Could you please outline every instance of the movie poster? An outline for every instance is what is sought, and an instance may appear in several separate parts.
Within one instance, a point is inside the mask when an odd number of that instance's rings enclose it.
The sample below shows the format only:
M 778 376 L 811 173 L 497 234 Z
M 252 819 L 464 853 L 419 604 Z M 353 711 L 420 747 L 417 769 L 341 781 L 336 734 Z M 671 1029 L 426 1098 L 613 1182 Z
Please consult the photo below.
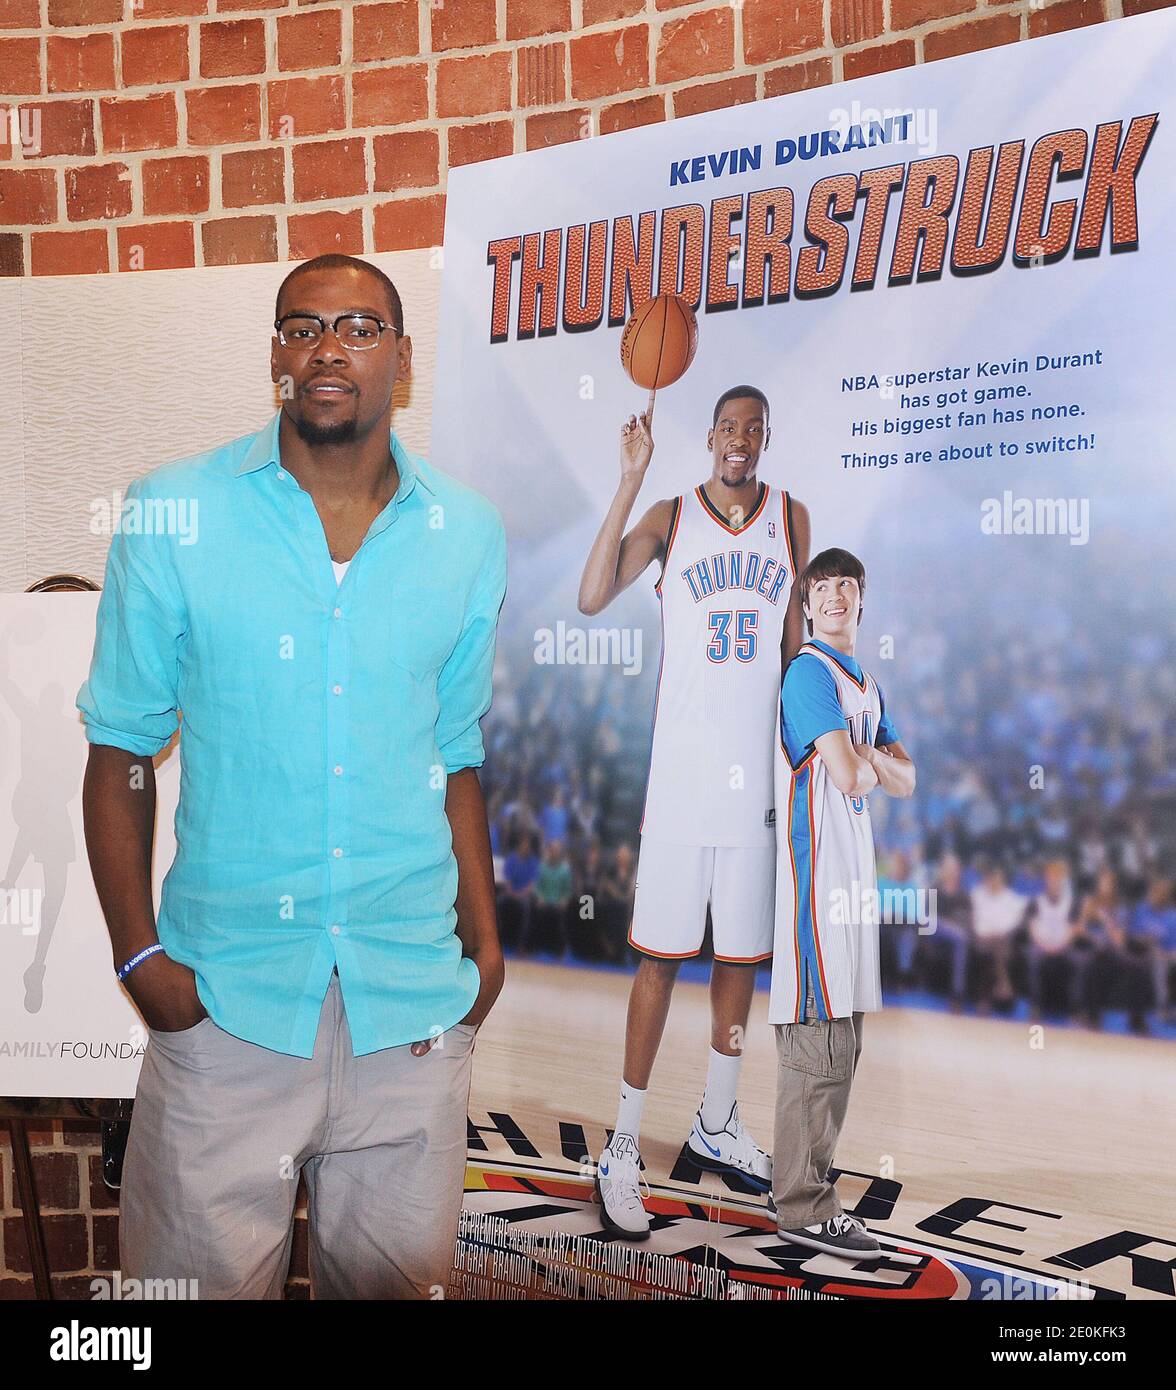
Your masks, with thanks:
M 480 1038 L 470 1116 L 470 1171 L 454 1292 L 502 1298 L 1171 1297 L 1174 1229 L 1158 1198 L 1174 1135 L 1166 1079 L 1172 1060 L 1176 772 L 1171 427 L 1173 151 L 1169 132 L 1176 25 L 1165 12 L 455 170 L 449 185 L 432 461 L 493 498 L 507 522 L 511 569 L 483 778 L 490 806 L 509 981 Z M 710 735 L 670 738 L 656 788 L 648 784 L 654 711 L 679 710 L 661 625 L 665 585 L 687 585 L 709 611 L 709 660 L 774 659 L 748 614 L 797 577 L 789 515 L 802 505 L 812 529 L 808 555 L 839 547 L 864 566 L 858 652 L 918 769 L 913 797 L 871 796 L 884 1008 L 871 1014 L 835 1166 L 839 1197 L 884 1245 L 885 1258 L 859 1266 L 781 1243 L 765 1198 L 691 1162 L 687 1140 L 707 1075 L 713 958 L 730 961 L 709 922 L 700 950 L 664 949 L 681 960 L 641 1122 L 649 1239 L 627 1242 L 602 1225 L 595 1166 L 616 1125 L 629 992 L 640 954 L 629 941 L 643 808 L 657 795 L 659 824 L 728 817 L 773 758 L 774 729 L 749 728 L 738 695 L 708 711 Z M 657 294 L 675 295 L 698 323 L 693 361 L 653 402 L 653 453 L 625 527 L 660 503 L 696 540 L 677 542 L 599 613 L 581 612 L 584 567 L 620 486 L 622 428 L 649 400 L 620 364 L 625 324 Z M 772 516 L 714 520 L 713 556 L 702 539 L 716 403 L 733 386 L 761 393 L 766 417 L 755 460 Z M 762 1148 L 771 1149 L 777 1069 L 766 959 L 759 964 L 738 1089 L 741 1122 Z M 695 767 L 730 753 L 742 779 L 720 806 L 696 807 Z M 669 917 L 680 886 L 672 867 L 659 889 Z M 755 560 L 734 536 L 763 523 Z
M 89 592 L 0 594 L 0 846 L 5 847 L 0 876 L 0 1088 L 7 1096 L 100 1097 L 132 1095 L 148 1032 L 126 993 L 113 978 L 110 946 L 86 856 L 81 797 L 88 748 L 73 700 L 89 669 L 98 593 Z M 156 758 L 156 824 L 152 877 L 156 899 L 175 854 L 174 815 L 180 789 L 177 739 Z

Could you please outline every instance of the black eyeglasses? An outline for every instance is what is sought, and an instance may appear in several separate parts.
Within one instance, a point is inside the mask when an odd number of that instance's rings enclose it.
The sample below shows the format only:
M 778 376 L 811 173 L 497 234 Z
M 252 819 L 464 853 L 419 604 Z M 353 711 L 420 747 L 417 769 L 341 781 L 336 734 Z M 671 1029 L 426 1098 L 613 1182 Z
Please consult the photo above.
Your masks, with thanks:
M 281 344 L 286 347 L 309 349 L 316 347 L 330 327 L 341 346 L 350 351 L 371 349 L 377 346 L 383 332 L 389 329 L 398 332 L 395 326 L 374 316 L 363 314 L 341 314 L 330 324 L 320 316 L 300 313 L 286 315 L 276 320 L 274 326 Z

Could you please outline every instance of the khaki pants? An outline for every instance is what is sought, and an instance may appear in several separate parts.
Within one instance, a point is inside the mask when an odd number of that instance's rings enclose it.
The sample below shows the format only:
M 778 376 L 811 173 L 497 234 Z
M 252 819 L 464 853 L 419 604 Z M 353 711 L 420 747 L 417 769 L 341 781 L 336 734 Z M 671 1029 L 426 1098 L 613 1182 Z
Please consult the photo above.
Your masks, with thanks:
M 772 1190 L 780 1230 L 825 1222 L 842 1211 L 834 1186 L 827 1178 L 845 1116 L 852 1082 L 861 1051 L 863 1014 L 857 1011 L 849 1018 L 818 1020 L 810 979 L 806 1001 L 805 1022 L 775 1026 L 778 1059 Z
M 121 1190 L 120 1245 L 123 1278 L 197 1281 L 192 1297 L 207 1299 L 280 1299 L 289 1263 L 298 1175 L 303 1172 L 308 1190 L 310 1267 L 313 1296 L 325 1300 L 441 1297 L 452 1267 L 467 1156 L 466 1117 L 475 1029 L 465 1024 L 449 1028 L 425 1057 L 414 1057 L 408 1044 L 354 1057 L 337 974 L 323 1002 L 313 1059 L 290 1056 L 238 1039 L 207 1018 L 181 1033 L 151 1032 L 139 1079 Z

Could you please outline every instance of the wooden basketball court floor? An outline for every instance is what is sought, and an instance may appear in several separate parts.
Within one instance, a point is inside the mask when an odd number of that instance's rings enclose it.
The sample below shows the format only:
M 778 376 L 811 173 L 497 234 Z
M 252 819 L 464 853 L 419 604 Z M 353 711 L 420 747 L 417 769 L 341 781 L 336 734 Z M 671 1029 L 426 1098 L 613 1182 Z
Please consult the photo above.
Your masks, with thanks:
M 1175 1048 L 1171 1042 L 892 1007 L 866 1018 L 862 1057 L 836 1162 L 843 1206 L 849 1211 L 877 1175 L 902 1185 L 888 1219 L 867 1222 L 876 1233 L 920 1241 L 954 1255 L 983 1258 L 1137 1298 L 1171 1298 L 1176 1219 L 1171 1160 L 1176 1144 Z M 561 1149 L 560 1121 L 580 1125 L 594 1159 L 615 1116 L 630 975 L 516 960 L 508 963 L 506 988 L 476 1042 L 470 1116 L 487 1145 L 482 1158 L 508 1160 L 517 1155 L 489 1117 L 507 1115 L 550 1166 L 575 1171 L 576 1165 Z M 645 1109 L 641 1154 L 651 1182 L 667 1183 L 701 1096 L 709 1039 L 709 1004 L 705 985 L 679 981 Z M 772 1149 L 775 1048 L 763 989 L 756 991 L 740 1090 L 741 1118 L 764 1148 Z

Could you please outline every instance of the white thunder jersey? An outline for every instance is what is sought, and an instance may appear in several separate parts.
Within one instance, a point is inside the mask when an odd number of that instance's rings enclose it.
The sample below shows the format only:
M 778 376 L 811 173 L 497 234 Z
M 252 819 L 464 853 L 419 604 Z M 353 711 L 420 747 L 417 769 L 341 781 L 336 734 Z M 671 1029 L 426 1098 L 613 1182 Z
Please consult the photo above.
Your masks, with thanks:
M 788 493 L 762 483 L 756 507 L 741 527 L 731 526 L 699 488 L 675 500 L 665 565 L 656 587 L 662 607 L 662 646 L 649 777 L 641 833 L 644 841 L 715 847 L 771 845 L 774 841 L 774 805 L 770 757 L 780 691 L 783 624 L 795 576 Z
M 774 948 L 769 1017 L 771 1023 L 802 1022 L 808 975 L 820 1018 L 844 1018 L 857 1011 L 876 1011 L 882 1008 L 876 867 L 868 797 L 850 797 L 838 790 L 815 746 L 806 754 L 785 748 L 782 713 L 776 744 L 777 864 Z M 832 674 L 852 742 L 874 744 L 883 711 L 877 685 L 866 671 L 862 685 L 829 654 L 808 642 L 797 652 L 820 659 Z

